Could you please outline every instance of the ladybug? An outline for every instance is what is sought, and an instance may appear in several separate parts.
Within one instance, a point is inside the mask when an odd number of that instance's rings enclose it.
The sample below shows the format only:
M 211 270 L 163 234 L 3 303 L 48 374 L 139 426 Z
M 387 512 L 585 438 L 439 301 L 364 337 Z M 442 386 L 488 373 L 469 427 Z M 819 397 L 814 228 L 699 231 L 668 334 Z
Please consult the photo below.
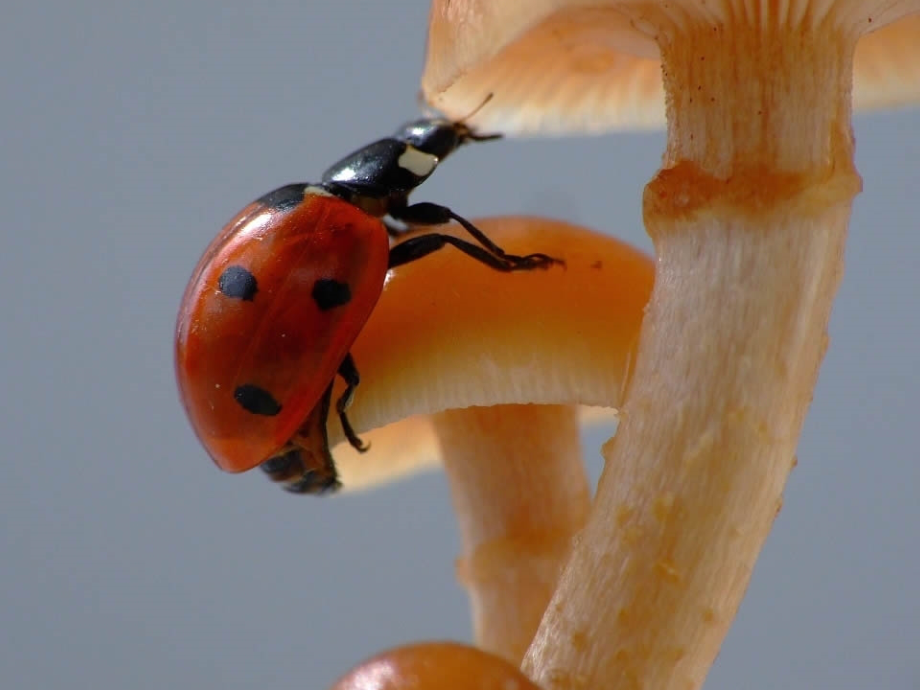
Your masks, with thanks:
M 347 387 L 334 403 L 347 441 L 358 450 L 367 450 L 348 421 L 346 411 L 359 384 L 358 370 L 349 351 L 379 299 L 389 270 L 450 246 L 493 269 L 505 272 L 546 268 L 561 261 L 540 253 L 522 256 L 507 254 L 474 225 L 443 205 L 408 202 L 408 195 L 431 175 L 442 159 L 467 142 L 492 140 L 501 135 L 478 135 L 462 122 L 430 117 L 409 123 L 392 135 L 362 147 L 326 170 L 320 182 L 283 185 L 248 205 L 225 226 L 202 255 L 185 291 L 178 316 L 175 348 L 176 376 L 183 404 L 196 434 L 216 464 L 227 472 L 242 472 L 260 465 L 268 475 L 294 493 L 321 493 L 339 488 L 336 468 L 329 451 L 326 430 L 334 378 L 341 375 Z M 416 234 L 393 245 L 412 226 L 435 226 L 453 220 L 460 224 L 475 242 L 436 232 Z

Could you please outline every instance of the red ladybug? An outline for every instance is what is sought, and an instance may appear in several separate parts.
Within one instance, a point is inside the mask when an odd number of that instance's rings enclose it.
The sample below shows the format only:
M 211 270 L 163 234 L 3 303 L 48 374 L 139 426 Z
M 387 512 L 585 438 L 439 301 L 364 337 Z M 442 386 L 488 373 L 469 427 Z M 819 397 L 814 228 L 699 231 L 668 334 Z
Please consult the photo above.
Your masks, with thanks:
M 532 270 L 560 262 L 544 254 L 508 255 L 478 229 L 444 206 L 427 203 L 408 204 L 408 195 L 432 174 L 439 162 L 464 143 L 497 138 L 475 134 L 464 123 L 425 118 L 407 125 L 394 134 L 356 151 L 327 170 L 319 184 L 296 183 L 276 189 L 247 206 L 214 239 L 199 262 L 186 289 L 178 316 L 176 336 L 176 373 L 182 400 L 195 432 L 215 463 L 226 472 L 243 472 L 258 465 L 294 493 L 322 493 L 340 486 L 325 435 L 334 375 L 342 375 L 347 387 L 334 406 L 348 441 L 359 450 L 365 449 L 345 415 L 360 378 L 349 351 L 380 297 L 387 271 L 449 245 L 499 271 Z M 390 238 L 406 231 L 391 220 L 411 225 L 439 225 L 455 219 L 477 243 L 438 233 L 419 234 L 391 247 Z

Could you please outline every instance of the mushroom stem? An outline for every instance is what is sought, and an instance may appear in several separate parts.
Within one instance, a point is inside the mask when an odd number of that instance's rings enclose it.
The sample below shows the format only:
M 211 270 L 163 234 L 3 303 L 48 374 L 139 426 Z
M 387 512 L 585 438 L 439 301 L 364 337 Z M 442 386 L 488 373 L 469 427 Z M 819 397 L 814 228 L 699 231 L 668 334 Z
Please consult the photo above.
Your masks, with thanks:
M 458 577 L 468 590 L 473 616 L 476 645 L 519 665 L 534 635 L 570 549 L 572 537 L 584 526 L 590 503 L 590 493 L 580 450 L 577 409 L 570 406 L 538 405 L 505 405 L 487 408 L 475 407 L 441 412 L 433 417 L 451 490 L 462 540 L 463 555 L 458 565 Z
M 661 4 L 641 15 L 659 35 L 668 104 L 669 140 L 663 168 L 646 189 L 643 212 L 659 258 L 654 289 L 642 330 L 636 364 L 627 392 L 617 436 L 605 447 L 606 464 L 589 521 L 576 545 L 522 668 L 542 687 L 700 688 L 747 588 L 754 564 L 777 513 L 827 341 L 826 327 L 840 277 L 851 202 L 861 183 L 853 167 L 850 122 L 850 76 L 857 36 L 832 27 L 829 20 L 811 16 L 768 16 L 778 5 L 760 3 L 757 17 L 733 15 L 705 24 L 662 14 L 677 5 Z M 822 23 L 796 27 L 777 25 L 794 20 Z

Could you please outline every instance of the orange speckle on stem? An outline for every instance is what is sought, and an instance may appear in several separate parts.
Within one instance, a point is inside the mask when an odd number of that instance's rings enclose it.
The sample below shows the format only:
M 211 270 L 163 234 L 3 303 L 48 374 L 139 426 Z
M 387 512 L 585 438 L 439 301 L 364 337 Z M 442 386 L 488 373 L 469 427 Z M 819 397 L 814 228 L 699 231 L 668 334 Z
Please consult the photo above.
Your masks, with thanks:
M 661 575 L 663 579 L 676 583 L 682 583 L 682 576 L 678 568 L 670 559 L 665 558 L 655 562 L 655 570 Z
M 666 492 L 662 494 L 655 500 L 653 509 L 655 518 L 660 522 L 666 522 L 670 515 L 674 506 L 675 497 L 672 492 Z

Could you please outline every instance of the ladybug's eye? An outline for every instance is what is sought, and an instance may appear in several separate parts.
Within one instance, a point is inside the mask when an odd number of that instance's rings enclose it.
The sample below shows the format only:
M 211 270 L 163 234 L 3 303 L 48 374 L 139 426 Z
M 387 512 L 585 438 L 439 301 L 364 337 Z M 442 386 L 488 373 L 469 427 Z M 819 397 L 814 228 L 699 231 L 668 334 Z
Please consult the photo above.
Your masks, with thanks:
M 407 125 L 398 138 L 404 141 L 419 150 L 432 155 L 440 159 L 446 157 L 459 146 L 460 142 L 455 125 L 447 120 L 424 120 Z
M 425 139 L 426 133 L 433 127 L 433 121 L 429 120 L 420 120 L 405 125 L 394 134 L 396 139 L 403 140 L 416 146 Z

